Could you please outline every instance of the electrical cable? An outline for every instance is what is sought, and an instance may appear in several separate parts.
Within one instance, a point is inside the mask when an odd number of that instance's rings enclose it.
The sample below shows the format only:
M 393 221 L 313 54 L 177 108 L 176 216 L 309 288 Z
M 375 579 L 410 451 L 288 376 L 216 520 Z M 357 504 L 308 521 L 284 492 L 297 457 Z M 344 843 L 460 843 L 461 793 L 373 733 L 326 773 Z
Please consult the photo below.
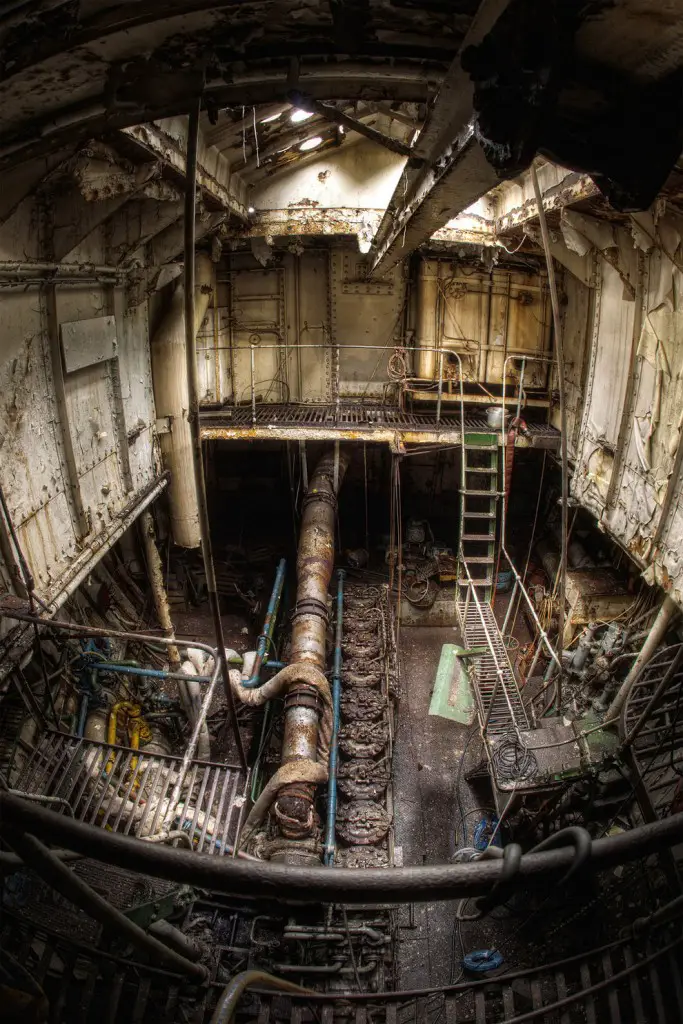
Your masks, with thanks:
M 496 743 L 491 758 L 494 777 L 500 781 L 509 783 L 525 781 L 533 777 L 538 772 L 538 762 L 531 750 L 522 744 L 518 736 L 513 733 L 509 733 Z

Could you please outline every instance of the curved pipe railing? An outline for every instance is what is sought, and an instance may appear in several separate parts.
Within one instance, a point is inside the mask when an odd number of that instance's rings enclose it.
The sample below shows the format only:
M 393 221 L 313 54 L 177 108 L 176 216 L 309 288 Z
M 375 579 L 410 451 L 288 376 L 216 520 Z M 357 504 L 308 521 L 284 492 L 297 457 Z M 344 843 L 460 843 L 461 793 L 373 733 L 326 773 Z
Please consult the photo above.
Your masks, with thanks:
M 0 791 L 0 826 L 11 836 L 13 828 L 97 860 L 175 882 L 202 887 L 235 896 L 266 900 L 272 903 L 301 903 L 342 902 L 346 904 L 403 903 L 449 900 L 487 894 L 500 881 L 505 868 L 503 859 L 460 864 L 425 865 L 399 868 L 356 869 L 325 866 L 292 866 L 263 861 L 245 861 L 147 843 L 119 833 L 111 833 L 38 807 L 19 798 Z M 592 840 L 586 866 L 601 870 L 648 856 L 683 841 L 683 812 L 614 836 Z M 525 883 L 555 880 L 573 866 L 576 855 L 574 846 L 521 855 L 516 876 Z

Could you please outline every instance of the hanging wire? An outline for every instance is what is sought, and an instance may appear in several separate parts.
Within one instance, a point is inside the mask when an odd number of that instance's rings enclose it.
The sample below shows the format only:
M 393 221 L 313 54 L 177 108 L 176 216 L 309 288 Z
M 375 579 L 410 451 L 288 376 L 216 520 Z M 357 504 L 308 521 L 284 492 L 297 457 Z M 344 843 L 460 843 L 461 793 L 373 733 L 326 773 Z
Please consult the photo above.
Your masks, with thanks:
M 245 165 L 247 161 L 246 150 L 246 132 L 243 126 L 242 133 L 242 146 L 243 158 L 243 162 Z M 241 109 L 242 117 L 242 123 L 245 119 L 245 106 L 243 105 Z
M 260 167 L 259 145 L 258 138 L 256 118 L 255 106 L 252 107 L 253 121 L 253 128 L 255 141 L 257 168 Z

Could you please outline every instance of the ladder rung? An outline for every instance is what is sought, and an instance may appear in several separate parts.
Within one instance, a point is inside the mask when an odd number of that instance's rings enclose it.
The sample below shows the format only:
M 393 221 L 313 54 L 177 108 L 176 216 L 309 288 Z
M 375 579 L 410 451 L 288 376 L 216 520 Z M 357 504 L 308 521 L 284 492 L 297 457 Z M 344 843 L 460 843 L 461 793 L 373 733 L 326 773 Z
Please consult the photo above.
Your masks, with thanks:
M 465 469 L 466 473 L 497 474 L 497 466 L 488 466 L 484 467 L 472 466 L 466 466 Z
M 496 497 L 500 496 L 500 492 L 496 490 L 467 489 L 461 493 L 466 497 L 471 496 L 482 497 L 480 496 Z
M 480 579 L 472 579 L 471 584 L 476 587 L 488 587 L 492 585 L 493 581 L 492 577 L 487 577 Z M 470 585 L 470 581 L 468 578 L 458 579 L 458 584 L 462 586 Z
M 463 509 L 463 517 L 468 518 L 492 519 L 496 518 L 496 512 L 471 512 Z
M 483 534 L 465 533 L 461 537 L 462 541 L 477 542 L 493 542 L 495 539 L 495 533 Z
M 471 556 L 467 555 L 465 559 L 467 564 L 486 564 L 493 563 L 495 560 L 493 556 Z
M 497 451 L 499 446 L 496 444 L 484 444 L 480 445 L 474 444 L 470 444 L 466 443 L 464 446 L 466 451 Z

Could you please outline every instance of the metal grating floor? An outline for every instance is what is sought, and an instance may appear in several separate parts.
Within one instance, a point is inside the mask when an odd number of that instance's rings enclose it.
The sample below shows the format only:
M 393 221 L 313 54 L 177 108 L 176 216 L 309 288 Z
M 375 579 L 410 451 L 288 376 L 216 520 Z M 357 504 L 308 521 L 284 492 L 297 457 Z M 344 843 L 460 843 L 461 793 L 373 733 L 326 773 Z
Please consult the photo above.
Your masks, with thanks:
M 271 1024 L 329 1024 L 342 1020 L 349 1024 L 399 1024 L 407 1021 L 421 1024 L 496 1024 L 507 1019 L 549 1024 L 680 1024 L 683 939 L 678 921 L 664 928 L 649 930 L 645 936 L 632 937 L 550 963 L 522 969 L 483 980 L 467 980 L 447 988 L 407 992 L 349 993 L 344 996 L 320 993 L 298 998 L 266 991 L 247 991 L 238 1005 L 235 1020 Z M 10 911 L 0 921 L 0 949 L 9 951 L 26 966 L 48 997 L 52 1024 L 78 1021 L 87 1024 L 138 1024 L 152 1020 L 169 1024 L 206 1024 L 226 983 L 215 981 L 200 988 L 173 974 L 118 957 L 110 959 L 106 952 L 54 934 L 45 922 L 41 928 Z
M 499 685 L 488 722 L 487 731 L 488 735 L 500 735 L 510 732 L 516 725 L 519 730 L 529 730 L 529 722 L 504 642 L 492 609 L 487 602 L 481 602 L 481 611 L 495 651 L 495 659 L 490 650 L 476 659 L 472 678 L 479 717 L 482 726 L 488 712 L 497 678 L 496 659 L 503 670 L 504 688 Z M 464 602 L 460 607 L 460 615 L 467 647 L 488 647 L 488 640 L 481 618 L 474 601 L 470 601 L 465 614 Z
M 247 780 L 237 767 L 200 761 L 184 762 L 181 757 L 150 755 L 126 747 L 114 746 L 48 730 L 24 766 L 14 788 L 54 799 L 45 803 L 61 813 L 72 814 L 78 820 L 142 838 L 182 830 L 190 837 L 194 850 L 222 855 L 236 838 L 245 801 Z
M 201 414 L 202 427 L 235 428 L 262 427 L 274 425 L 283 426 L 297 426 L 312 428 L 395 428 L 413 431 L 460 430 L 460 411 L 442 411 L 440 422 L 436 421 L 434 412 L 412 412 L 402 411 L 394 407 L 357 403 L 320 405 L 296 404 L 262 404 L 257 404 L 254 417 L 251 406 L 204 408 Z M 532 440 L 544 438 L 559 443 L 559 434 L 556 429 L 546 424 L 529 423 L 528 427 Z M 491 432 L 485 416 L 469 412 L 465 417 L 465 431 L 470 432 Z

